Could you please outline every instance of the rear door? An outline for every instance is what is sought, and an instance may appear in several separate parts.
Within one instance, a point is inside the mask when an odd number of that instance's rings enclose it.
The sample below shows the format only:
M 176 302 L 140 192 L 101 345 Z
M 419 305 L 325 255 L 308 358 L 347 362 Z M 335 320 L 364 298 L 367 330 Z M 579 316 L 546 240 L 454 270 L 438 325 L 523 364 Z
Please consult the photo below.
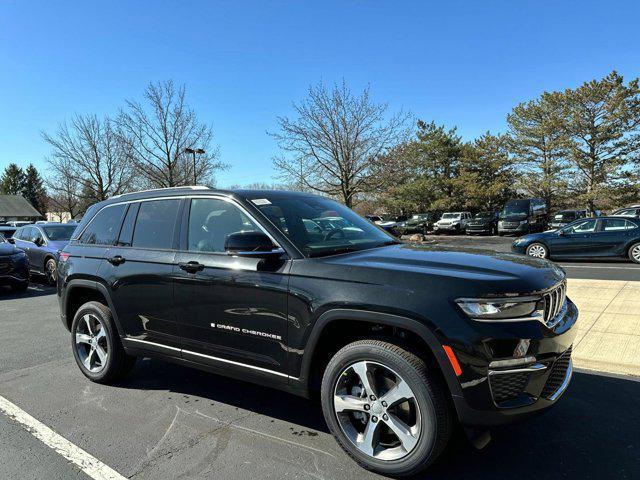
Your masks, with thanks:
M 287 321 L 288 261 L 276 261 L 266 265 L 258 259 L 229 256 L 224 250 L 225 236 L 238 231 L 264 231 L 246 210 L 227 198 L 200 197 L 191 199 L 183 215 L 181 249 L 176 258 L 175 279 L 175 298 L 183 344 L 183 358 L 217 367 L 236 369 L 241 373 L 271 374 L 285 379 L 287 354 L 286 345 Z
M 596 240 L 598 244 L 596 252 L 598 256 L 619 256 L 624 255 L 624 248 L 630 239 L 635 228 L 637 228 L 635 224 L 623 218 L 606 218 L 600 220 L 601 225 L 596 236 Z
M 106 254 L 106 261 L 101 265 L 100 276 L 106 280 L 120 322 L 129 340 L 145 348 L 169 355 L 180 356 L 179 350 L 180 344 L 173 300 L 173 273 L 175 262 L 179 212 L 182 207 L 182 198 L 170 198 L 127 203 L 122 227 L 119 231 L 117 244 L 113 245 Z

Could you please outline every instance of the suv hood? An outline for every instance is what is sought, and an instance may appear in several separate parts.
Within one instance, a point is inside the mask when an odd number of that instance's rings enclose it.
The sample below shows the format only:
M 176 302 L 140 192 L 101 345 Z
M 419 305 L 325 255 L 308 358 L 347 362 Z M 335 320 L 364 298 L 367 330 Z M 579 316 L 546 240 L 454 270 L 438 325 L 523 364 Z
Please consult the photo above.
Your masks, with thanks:
M 523 255 L 472 249 L 457 249 L 439 246 L 428 246 L 408 244 L 400 244 L 323 258 L 325 262 L 342 266 L 336 273 L 342 270 L 347 271 L 349 275 L 357 274 L 358 280 L 368 283 L 378 283 L 385 284 L 398 288 L 413 288 L 418 285 L 428 288 L 430 283 L 433 288 L 455 288 L 456 285 L 465 290 L 467 294 L 488 294 L 529 293 L 549 288 L 565 278 L 564 271 L 552 262 Z M 454 281 L 443 284 L 445 278 Z

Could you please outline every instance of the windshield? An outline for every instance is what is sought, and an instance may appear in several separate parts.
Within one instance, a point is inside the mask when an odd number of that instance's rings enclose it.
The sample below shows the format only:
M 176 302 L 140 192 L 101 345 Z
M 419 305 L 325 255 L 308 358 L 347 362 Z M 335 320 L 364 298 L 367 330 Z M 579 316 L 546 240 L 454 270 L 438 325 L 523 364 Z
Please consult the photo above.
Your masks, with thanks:
M 76 228 L 75 224 L 71 226 L 67 225 L 61 225 L 57 226 L 50 226 L 42 227 L 47 237 L 52 241 L 68 241 L 71 237 Z
M 275 195 L 270 197 L 249 200 L 260 209 L 263 214 L 307 257 L 315 257 L 366 249 L 400 242 L 385 232 L 346 207 L 330 199 L 313 196 L 297 196 Z
M 441 218 L 444 219 L 459 219 L 461 214 L 457 213 L 444 213 Z
M 530 204 L 528 200 L 515 200 L 507 203 L 501 213 L 502 217 L 514 215 L 523 215 L 528 216 L 530 212 Z
M 492 217 L 492 213 L 490 212 L 481 212 L 475 215 L 476 220 L 477 219 L 481 219 L 490 218 Z

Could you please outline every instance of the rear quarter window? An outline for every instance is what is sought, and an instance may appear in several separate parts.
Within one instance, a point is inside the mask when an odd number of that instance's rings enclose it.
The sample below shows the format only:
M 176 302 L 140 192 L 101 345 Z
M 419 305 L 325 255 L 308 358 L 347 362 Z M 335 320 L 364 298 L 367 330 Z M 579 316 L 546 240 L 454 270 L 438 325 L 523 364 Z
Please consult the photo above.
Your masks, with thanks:
M 118 205 L 108 206 L 98 212 L 95 217 L 91 220 L 86 228 L 80 236 L 78 243 L 90 245 L 113 245 L 117 239 L 122 219 L 126 206 L 127 205 L 122 204 Z

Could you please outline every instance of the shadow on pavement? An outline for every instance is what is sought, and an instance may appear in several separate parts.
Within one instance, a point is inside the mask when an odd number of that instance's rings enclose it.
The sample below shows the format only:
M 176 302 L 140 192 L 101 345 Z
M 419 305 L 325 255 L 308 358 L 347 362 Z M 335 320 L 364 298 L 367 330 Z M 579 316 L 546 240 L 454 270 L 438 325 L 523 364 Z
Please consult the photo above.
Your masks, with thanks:
M 56 288 L 43 283 L 38 283 L 31 281 L 26 292 L 14 292 L 8 287 L 0 286 L 0 300 L 16 299 L 20 299 L 33 297 L 37 297 L 45 295 L 51 295 L 56 293 Z
M 476 451 L 464 441 L 455 442 L 433 466 L 418 478 L 441 479 L 495 478 L 540 479 L 570 478 L 589 479 L 640 478 L 640 381 L 591 373 L 575 373 L 572 385 L 558 405 L 542 415 L 524 423 L 502 427 L 493 431 L 493 440 L 483 451 Z M 161 389 L 222 403 L 295 424 L 313 430 L 328 432 L 318 403 L 275 390 L 152 359 L 138 364 L 127 381 L 121 383 L 119 387 L 152 390 Z

